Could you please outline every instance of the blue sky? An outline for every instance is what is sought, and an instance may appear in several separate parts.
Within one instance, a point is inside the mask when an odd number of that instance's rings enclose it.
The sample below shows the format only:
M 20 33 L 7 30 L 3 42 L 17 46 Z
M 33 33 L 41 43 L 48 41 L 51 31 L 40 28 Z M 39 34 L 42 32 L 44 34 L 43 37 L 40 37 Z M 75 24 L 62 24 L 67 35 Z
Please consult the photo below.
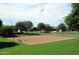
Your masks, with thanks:
M 25 3 L 27 4 L 23 3 L 25 4 L 19 3 L 16 4 L 12 3 L 14 4 L 8 3 L 1 3 L 0 6 L 0 18 L 2 19 L 3 23 L 3 24 L 7 25 L 11 25 L 13 21 L 13 24 L 17 23 L 16 22 L 25 20 L 28 21 L 28 20 L 33 22 L 34 26 L 35 26 L 40 22 L 47 23 L 45 24 L 50 24 L 52 26 L 56 26 L 61 23 L 63 23 L 64 19 L 63 18 L 71 12 L 71 4 L 69 3 Z

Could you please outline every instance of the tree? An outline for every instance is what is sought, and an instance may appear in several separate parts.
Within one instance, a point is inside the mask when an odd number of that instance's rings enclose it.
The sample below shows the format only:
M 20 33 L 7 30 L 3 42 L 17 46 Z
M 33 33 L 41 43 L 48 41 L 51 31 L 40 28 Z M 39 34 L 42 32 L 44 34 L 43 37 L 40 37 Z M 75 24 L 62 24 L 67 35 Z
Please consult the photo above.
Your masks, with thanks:
M 45 32 L 47 32 L 47 33 L 51 31 L 53 29 L 49 24 L 45 24 Z
M 32 28 L 33 24 L 31 21 L 23 21 L 22 23 L 25 30 L 30 30 Z
M 17 31 L 19 29 L 21 32 L 21 34 L 24 29 L 23 23 L 21 22 L 17 22 L 16 25 Z
M 29 30 L 32 31 L 38 31 L 38 28 L 34 27 L 33 27 Z
M 49 24 L 39 23 L 37 27 L 38 29 L 42 31 L 47 33 L 51 31 L 52 29 L 52 28 Z
M 66 31 L 66 26 L 62 23 L 58 25 L 57 29 L 59 30 Z
M 30 29 L 31 29 L 31 28 L 33 25 L 31 21 L 23 21 L 21 22 L 17 22 L 16 25 L 17 29 L 20 29 L 21 33 L 22 31 L 26 31 Z
M 0 28 L 2 25 L 2 20 L 0 20 Z
M 13 27 L 9 26 L 4 26 L 0 28 L 0 34 L 6 35 L 10 35 L 14 33 L 14 31 Z
M 72 5 L 72 9 L 70 14 L 69 15 L 65 17 L 65 21 L 64 22 L 66 23 L 68 30 L 70 30 L 79 31 L 79 3 L 73 3 Z
M 43 30 L 44 32 L 45 28 L 45 24 L 43 23 L 39 23 L 37 26 L 37 27 L 39 30 Z

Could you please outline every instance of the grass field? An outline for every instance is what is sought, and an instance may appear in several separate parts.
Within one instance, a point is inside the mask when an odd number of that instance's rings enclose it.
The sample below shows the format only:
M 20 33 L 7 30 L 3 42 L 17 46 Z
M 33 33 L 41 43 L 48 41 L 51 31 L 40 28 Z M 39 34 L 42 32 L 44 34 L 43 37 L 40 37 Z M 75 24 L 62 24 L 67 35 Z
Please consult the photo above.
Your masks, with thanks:
M 61 36 L 65 35 L 74 37 L 75 38 L 71 40 L 67 40 L 54 42 L 42 44 L 33 45 L 29 45 L 17 43 L 12 43 L 14 42 L 9 39 L 0 37 L 0 54 L 3 55 L 79 55 L 79 32 L 53 32 L 49 34 L 52 35 L 63 35 Z M 34 31 L 33 34 L 35 33 Z

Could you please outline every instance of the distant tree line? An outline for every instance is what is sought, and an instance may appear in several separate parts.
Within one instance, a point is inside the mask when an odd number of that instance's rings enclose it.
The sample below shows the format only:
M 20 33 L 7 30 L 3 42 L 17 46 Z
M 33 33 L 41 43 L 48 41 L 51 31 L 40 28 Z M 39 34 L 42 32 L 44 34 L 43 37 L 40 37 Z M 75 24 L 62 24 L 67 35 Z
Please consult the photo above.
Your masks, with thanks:
M 17 22 L 13 27 L 13 25 L 9 26 L 11 25 L 3 25 L 1 19 L 0 22 L 0 35 L 8 35 L 17 34 L 15 33 L 23 34 L 25 32 L 34 31 L 38 31 L 48 33 L 51 31 L 55 31 L 61 29 L 63 31 L 67 30 L 66 29 L 65 25 L 63 24 L 58 25 L 58 27 L 57 28 L 49 25 L 49 24 L 40 23 L 36 26 L 38 27 L 34 27 L 32 22 L 30 21 L 21 21 Z

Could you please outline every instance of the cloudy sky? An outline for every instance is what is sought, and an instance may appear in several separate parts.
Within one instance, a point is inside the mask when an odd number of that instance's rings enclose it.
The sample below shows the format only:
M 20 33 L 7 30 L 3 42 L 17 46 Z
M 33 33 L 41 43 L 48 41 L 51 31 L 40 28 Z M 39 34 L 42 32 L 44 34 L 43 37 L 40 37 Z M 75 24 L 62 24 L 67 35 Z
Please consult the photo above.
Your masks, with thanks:
M 9 25 L 14 24 L 18 21 L 20 21 L 27 20 L 28 22 L 28 20 L 33 22 L 34 26 L 35 26 L 40 22 L 47 23 L 45 24 L 50 24 L 52 26 L 56 26 L 60 23 L 63 23 L 64 19 L 62 18 L 64 17 L 70 13 L 71 9 L 71 4 L 69 3 L 31 3 L 23 4 L 19 3 L 15 4 L 1 3 L 0 6 L 0 18 L 2 19 L 3 23 L 3 24 L 7 25 L 5 24 Z

